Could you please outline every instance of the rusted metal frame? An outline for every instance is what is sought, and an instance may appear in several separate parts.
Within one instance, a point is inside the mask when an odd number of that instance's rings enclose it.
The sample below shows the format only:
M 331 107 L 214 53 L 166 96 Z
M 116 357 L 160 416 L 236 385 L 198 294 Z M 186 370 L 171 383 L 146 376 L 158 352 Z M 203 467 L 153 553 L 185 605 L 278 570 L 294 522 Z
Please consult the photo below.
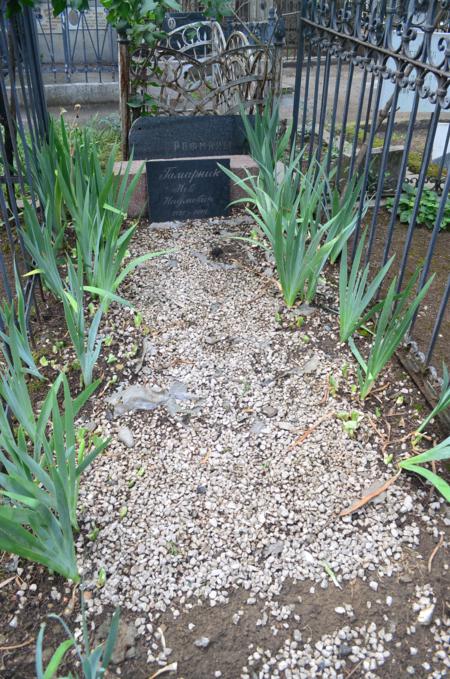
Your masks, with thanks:
M 130 110 L 128 102 L 130 91 L 130 42 L 126 35 L 118 34 L 118 41 L 119 78 L 119 104 L 121 124 L 121 152 L 123 160 L 128 160 L 129 156 L 129 140 L 128 142 L 131 121 Z
M 160 109 L 166 112 L 180 112 L 174 105 L 161 103 L 162 94 L 165 90 L 176 93 L 175 103 L 183 96 L 193 112 L 200 112 L 216 98 L 235 89 L 241 100 L 249 97 L 253 84 L 256 89 L 257 101 L 253 101 L 253 105 L 259 102 L 264 95 L 265 84 L 272 83 L 273 91 L 277 86 L 277 72 L 281 67 L 281 53 L 278 45 L 269 46 L 242 45 L 219 54 L 214 54 L 209 58 L 201 61 L 192 56 L 167 47 L 148 48 L 140 47 L 129 56 L 129 79 L 125 86 L 121 88 L 121 94 L 127 87 L 129 92 L 141 88 L 145 91 L 150 78 L 149 71 L 154 70 L 161 57 L 173 57 L 177 63 L 171 80 L 163 76 L 151 75 L 151 80 L 160 88 L 159 103 Z M 216 65 L 231 71 L 236 68 L 247 74 L 228 81 L 219 86 L 211 86 L 208 82 L 206 74 L 211 67 Z M 190 98 L 190 89 L 183 84 L 184 74 L 182 70 L 186 67 L 191 67 L 200 77 L 196 91 L 205 86 L 210 92 L 199 101 Z M 225 105 L 231 106 L 229 99 L 224 98 Z M 256 69 L 262 64 L 262 72 L 258 73 Z M 187 112 L 187 104 L 182 111 Z M 121 95 L 121 102 L 125 99 Z

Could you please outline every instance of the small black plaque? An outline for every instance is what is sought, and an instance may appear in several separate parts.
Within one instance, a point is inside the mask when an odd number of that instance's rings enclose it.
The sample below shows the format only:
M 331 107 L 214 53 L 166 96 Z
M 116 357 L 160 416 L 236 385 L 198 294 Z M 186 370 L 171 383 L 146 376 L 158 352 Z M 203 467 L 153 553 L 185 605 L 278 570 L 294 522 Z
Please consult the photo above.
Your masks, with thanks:
M 146 165 L 149 205 L 149 213 L 151 221 L 158 222 L 225 215 L 230 199 L 230 180 L 218 166 L 218 161 L 227 168 L 231 167 L 229 159 L 196 159 L 192 160 L 148 161 Z
M 158 117 L 145 116 L 137 119 L 132 125 L 129 136 L 130 149 L 135 160 L 144 160 L 178 158 L 205 157 L 213 157 L 225 155 L 241 155 L 249 153 L 243 123 L 240 115 L 207 115 L 205 116 L 180 116 Z M 254 117 L 249 115 L 249 120 L 253 123 Z

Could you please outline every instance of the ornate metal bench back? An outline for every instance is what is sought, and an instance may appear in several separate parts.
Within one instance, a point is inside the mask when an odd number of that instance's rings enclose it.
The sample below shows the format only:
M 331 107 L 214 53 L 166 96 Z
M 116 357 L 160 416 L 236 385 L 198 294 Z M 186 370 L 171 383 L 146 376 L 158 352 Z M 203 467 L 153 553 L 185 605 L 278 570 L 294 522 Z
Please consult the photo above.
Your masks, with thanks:
M 237 113 L 241 104 L 252 110 L 279 90 L 281 51 L 276 45 L 251 45 L 243 32 L 235 30 L 226 41 L 220 25 L 216 22 L 196 22 L 177 28 L 169 34 L 163 43 L 153 50 L 143 46 L 131 53 L 130 66 L 130 86 L 132 99 L 135 103 L 134 117 L 153 111 L 159 115 L 196 115 Z

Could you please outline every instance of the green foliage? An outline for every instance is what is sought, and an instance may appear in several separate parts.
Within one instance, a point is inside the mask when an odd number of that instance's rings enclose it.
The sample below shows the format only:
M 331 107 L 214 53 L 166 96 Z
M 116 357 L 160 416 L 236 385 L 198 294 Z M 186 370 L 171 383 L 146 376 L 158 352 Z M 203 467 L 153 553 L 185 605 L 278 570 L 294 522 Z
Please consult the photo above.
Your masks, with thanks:
M 443 496 L 450 503 L 450 486 L 447 481 L 424 465 L 429 463 L 450 460 L 450 436 L 444 440 L 444 441 L 425 452 L 411 457 L 399 463 L 399 467 L 403 470 L 418 474 L 423 477 L 433 485 Z
M 339 287 L 339 308 L 340 338 L 342 342 L 347 341 L 355 331 L 367 322 L 380 308 L 379 304 L 366 311 L 374 299 L 394 259 L 394 255 L 377 274 L 369 284 L 369 275 L 370 267 L 369 262 L 362 271 L 360 268 L 366 234 L 364 233 L 360 239 L 349 275 L 348 270 L 347 243 L 344 244 L 340 266 Z
M 122 225 L 126 214 L 108 203 L 103 203 L 103 216 L 98 205 L 92 205 L 90 184 L 86 189 L 82 213 L 74 218 L 74 226 L 77 236 L 77 250 L 80 260 L 84 264 L 86 281 L 91 288 L 98 288 L 106 293 L 115 293 L 118 287 L 130 273 L 142 263 L 166 253 L 166 251 L 147 253 L 131 260 L 124 267 L 123 263 L 128 255 L 128 249 L 132 238 L 137 228 L 137 222 L 122 232 Z
M 173 11 L 181 11 L 181 5 L 175 0 L 128 0 L 125 2 L 122 0 L 103 0 L 102 3 L 108 11 L 108 21 L 113 24 L 120 33 L 128 35 L 135 43 L 144 42 L 151 45 L 155 45 L 158 40 L 165 36 L 161 28 L 164 18 L 166 12 Z
M 19 350 L 19 346 L 13 342 L 10 346 L 10 355 L 6 363 L 6 368 L 0 376 L 0 396 L 7 405 L 9 409 L 16 419 L 19 425 L 34 443 L 33 454 L 35 460 L 39 460 L 42 448 L 41 433 L 42 429 L 41 424 L 42 421 L 48 419 L 49 413 L 47 400 L 42 406 L 40 415 L 37 421 L 34 415 L 32 400 L 31 400 L 27 383 L 25 370 L 23 366 Z M 0 431 L 0 438 L 4 432 Z
M 66 217 L 60 185 L 59 177 L 64 178 L 65 182 L 71 184 L 73 163 L 71 150 L 70 132 L 63 123 L 59 127 L 50 120 L 48 139 L 42 141 L 40 146 L 30 153 L 33 181 L 39 200 L 40 205 L 46 215 L 46 224 L 52 231 L 54 246 L 57 251 L 62 247 L 65 233 Z
M 75 581 L 79 581 L 73 534 L 77 528 L 76 509 L 80 476 L 90 463 L 108 445 L 106 441 L 98 440 L 88 454 L 77 452 L 75 430 L 75 416 L 99 384 L 93 384 L 73 400 L 65 374 L 61 374 L 48 392 L 37 420 L 30 409 L 29 395 L 24 403 L 16 398 L 18 381 L 24 389 L 24 376 L 16 353 L 13 365 L 1 376 L 0 393 L 9 408 L 8 415 L 4 406 L 0 406 L 0 465 L 3 470 L 0 474 L 0 493 L 3 498 L 0 508 L 0 549 L 34 561 Z M 58 394 L 62 384 L 64 409 L 61 413 L 58 403 Z M 10 412 L 18 426 L 14 429 L 8 416 Z
M 111 660 L 118 633 L 120 613 L 118 608 L 113 615 L 108 635 L 104 643 L 94 648 L 90 644 L 83 595 L 81 593 L 82 609 L 82 645 L 78 643 L 65 622 L 60 616 L 51 613 L 47 618 L 56 620 L 63 628 L 69 639 L 60 643 L 44 671 L 43 648 L 43 642 L 46 624 L 42 624 L 36 641 L 36 679 L 51 679 L 58 676 L 58 669 L 62 662 L 67 651 L 71 648 L 75 648 L 81 667 L 82 679 L 102 679 Z M 70 674 L 66 679 L 74 679 L 74 675 Z
M 58 154 L 52 159 L 56 169 L 53 180 L 57 182 L 71 220 L 81 216 L 85 200 L 86 189 L 90 186 L 90 195 L 91 205 L 98 207 L 100 214 L 104 215 L 105 205 L 114 204 L 118 211 L 117 216 L 117 221 L 123 212 L 122 221 L 125 217 L 133 192 L 140 177 L 140 172 L 127 187 L 132 160 L 126 162 L 126 170 L 122 178 L 114 172 L 114 164 L 116 159 L 118 144 L 111 146 L 106 162 L 101 163 L 98 145 L 98 137 L 93 127 L 76 128 L 70 132 L 62 116 L 58 122 L 52 121 L 51 126 L 55 137 L 65 140 L 66 151 L 70 156 L 68 171 L 63 167 L 64 171 L 60 172 L 58 166 Z M 71 138 L 69 143 L 69 133 Z
M 271 196 L 276 191 L 278 170 L 282 168 L 278 165 L 283 159 L 287 151 L 290 139 L 290 127 L 279 137 L 279 103 L 275 102 L 272 108 L 269 101 L 264 108 L 262 115 L 259 111 L 255 113 L 253 126 L 246 114 L 245 110 L 241 107 L 241 116 L 251 156 L 258 166 L 263 187 Z
M 92 382 L 93 369 L 100 352 L 101 341 L 96 340 L 103 311 L 103 305 L 96 311 L 89 328 L 86 325 L 84 305 L 83 264 L 81 257 L 78 257 L 77 270 L 69 259 L 66 263 L 68 275 L 66 282 L 60 274 L 59 265 L 54 245 L 51 239 L 51 230 L 40 226 L 36 214 L 30 205 L 24 204 L 24 211 L 25 222 L 24 241 L 26 246 L 38 268 L 33 271 L 40 273 L 45 283 L 57 299 L 62 302 L 68 331 L 81 368 L 84 384 L 88 385 Z M 107 298 L 112 298 L 120 300 L 117 296 L 98 288 L 91 288 L 94 293 Z
M 143 165 L 130 182 L 131 161 L 127 162 L 122 177 L 114 172 L 116 146 L 112 148 L 106 163 L 102 164 L 92 128 L 76 130 L 71 139 L 63 117 L 59 122 L 51 124 L 51 136 L 58 141 L 54 148 L 54 157 L 51 158 L 53 147 L 46 147 L 45 156 L 54 170 L 44 174 L 50 178 L 42 188 L 42 201 L 46 208 L 46 227 L 63 218 L 63 209 L 75 232 L 77 253 L 84 266 L 86 282 L 92 288 L 98 288 L 106 293 L 114 293 L 129 273 L 142 263 L 162 253 L 148 253 L 131 261 L 126 266 L 122 265 L 128 254 L 128 247 L 137 227 L 137 223 L 122 231 L 131 198 L 142 173 Z M 38 250 L 47 254 L 47 261 L 52 259 L 51 251 L 58 251 L 60 243 L 55 235 L 52 242 L 49 234 L 38 234 L 35 219 L 31 231 L 34 239 L 31 250 L 36 262 L 39 257 Z M 61 296 L 61 290 L 57 288 L 57 279 L 53 276 L 49 287 L 55 295 Z M 54 260 L 38 266 L 46 273 L 48 265 L 55 276 Z M 52 181 L 55 187 L 54 193 L 49 193 Z M 64 161 L 60 161 L 60 155 L 64 155 Z M 56 205 L 51 199 L 55 195 Z M 61 147 L 64 153 L 59 153 Z
M 342 426 L 344 431 L 350 438 L 354 438 L 356 432 L 360 425 L 360 424 L 364 417 L 362 413 L 356 410 L 353 410 L 349 412 L 340 412 L 336 413 L 336 417 L 342 422 Z
M 279 105 L 275 102 L 272 111 L 268 105 L 262 114 L 256 113 L 253 126 L 243 110 L 241 114 L 251 154 L 258 166 L 258 176 L 254 177 L 248 173 L 243 179 L 223 167 L 224 172 L 244 191 L 245 197 L 235 202 L 250 204 L 253 209 L 247 207 L 247 211 L 256 221 L 269 244 L 269 248 L 273 253 L 277 270 L 286 304 L 291 307 L 299 296 L 308 302 L 313 299 L 321 272 L 328 258 L 335 261 L 356 226 L 357 216 L 356 208 L 362 185 L 356 178 L 350 182 L 343 197 L 332 191 L 326 172 L 326 166 L 311 162 L 306 172 L 302 172 L 303 152 L 296 155 L 294 149 L 286 161 L 290 135 L 289 128 L 279 136 Z M 251 243 L 265 247 L 265 242 L 252 238 Z
M 101 341 L 97 337 L 104 307 L 99 307 L 93 317 L 90 327 L 86 327 L 84 304 L 83 275 L 83 265 L 79 258 L 77 270 L 69 260 L 68 263 L 68 283 L 62 298 L 66 323 L 71 340 L 79 362 L 84 384 L 87 386 L 91 384 L 93 376 L 93 370 L 101 350 Z
M 416 432 L 422 432 L 433 418 L 450 407 L 450 379 L 448 370 L 445 364 L 443 364 L 443 381 L 441 391 L 438 402 L 429 415 L 422 422 Z
M 15 268 L 15 280 L 16 294 L 15 301 L 0 303 L 0 339 L 2 340 L 0 348 L 7 363 L 10 361 L 10 347 L 13 346 L 17 349 L 20 359 L 26 366 L 27 372 L 35 377 L 41 379 L 42 377 L 36 365 L 30 345 L 29 341 L 26 315 L 25 310 L 25 302 L 21 285 L 16 267 Z
M 423 225 L 433 230 L 440 206 L 441 198 L 433 189 L 424 188 L 420 200 L 416 224 Z M 409 184 L 405 183 L 403 187 L 403 192 L 401 195 L 397 211 L 397 215 L 401 223 L 409 223 L 412 216 L 417 194 L 417 188 Z M 443 218 L 440 227 L 441 230 L 450 230 L 450 199 L 447 199 L 444 209 Z M 392 208 L 395 200 L 391 197 L 387 202 L 387 206 Z
M 418 175 L 421 169 L 423 158 L 423 152 L 417 151 L 411 151 L 408 155 L 408 169 L 412 172 Z M 440 176 L 445 178 L 447 175 L 447 169 L 444 165 L 441 172 L 440 164 L 435 162 L 431 162 L 428 166 L 426 174 L 427 178 L 434 179 Z
M 144 42 L 153 45 L 166 34 L 161 29 L 166 12 L 177 12 L 182 11 L 181 5 L 175 0 L 102 0 L 102 4 L 107 10 L 106 19 L 121 35 L 125 35 L 137 44 Z M 231 13 L 230 0 L 203 0 L 202 9 L 207 16 L 213 16 L 218 20 Z M 72 7 L 81 11 L 89 9 L 89 0 L 51 0 L 54 15 L 58 16 L 67 8 Z M 25 6 L 36 7 L 40 0 L 9 0 L 7 7 L 8 16 L 12 16 L 16 13 L 22 11 Z
M 54 230 L 50 227 L 46 229 L 46 224 L 53 224 L 53 206 L 49 200 L 45 208 L 44 223 L 43 228 L 33 207 L 28 201 L 24 200 L 24 205 L 23 209 L 24 215 L 22 234 L 24 244 L 35 264 L 37 268 L 27 274 L 30 275 L 39 272 L 46 285 L 56 298 L 63 299 L 64 289 L 63 281 L 59 272 L 58 243 L 54 236 Z
M 109 114 L 101 117 L 96 116 L 91 120 L 88 126 L 94 143 L 97 149 L 101 166 L 104 168 L 114 150 L 116 162 L 121 160 L 120 141 L 121 143 L 121 124 L 119 114 Z
M 329 219 L 336 219 L 328 234 L 328 240 L 338 238 L 330 253 L 330 261 L 333 265 L 342 252 L 344 246 L 355 229 L 357 224 L 360 202 L 364 176 L 359 178 L 355 174 L 347 183 L 344 195 L 341 196 L 337 188 L 334 188 L 331 194 L 331 205 L 330 209 L 325 203 L 325 209 Z M 361 220 L 363 219 L 367 211 L 368 204 L 365 202 L 361 211 Z
M 435 275 L 430 278 L 412 300 L 410 299 L 421 269 L 417 269 L 404 289 L 401 293 L 396 295 L 397 277 L 394 278 L 388 290 L 386 297 L 381 304 L 381 310 L 374 331 L 374 339 L 370 348 L 369 356 L 366 362 L 357 348 L 353 339 L 349 338 L 349 345 L 360 366 L 358 373 L 361 399 L 365 399 L 371 390 L 378 376 L 403 340 L 411 324 L 413 318 L 420 304 L 427 293 Z
M 50 143 L 42 151 L 42 161 L 45 171 L 39 189 L 40 199 L 44 208 L 44 224 L 43 228 L 32 206 L 25 201 L 24 210 L 24 243 L 44 281 L 54 296 L 62 301 L 67 326 L 81 369 L 85 386 L 92 381 L 93 369 L 100 352 L 100 343 L 97 339 L 101 317 L 111 300 L 129 304 L 116 294 L 116 290 L 130 272 L 142 263 L 163 253 L 147 253 L 124 264 L 128 254 L 128 247 L 137 227 L 137 223 L 122 230 L 131 197 L 140 177 L 140 172 L 130 181 L 131 161 L 127 163 L 122 178 L 114 173 L 115 153 L 113 149 L 105 166 L 101 164 L 97 148 L 90 130 L 76 130 L 71 137 L 62 117 L 59 124 L 52 123 Z M 89 328 L 85 322 L 84 291 L 101 298 L 101 306 L 94 314 Z M 77 264 L 62 256 L 60 252 L 69 228 L 75 232 Z M 62 267 L 67 267 L 67 280 L 61 273 Z M 52 182 L 55 188 L 51 193 Z
M 274 189 L 272 196 L 265 190 L 266 180 L 262 177 L 255 178 L 248 176 L 242 179 L 226 168 L 222 168 L 248 196 L 236 202 L 249 202 L 256 210 L 247 207 L 247 211 L 257 223 L 266 238 L 273 253 L 277 270 L 286 304 L 291 307 L 299 296 L 308 302 L 313 299 L 320 274 L 337 239 L 327 240 L 328 232 L 338 218 L 336 217 L 321 225 L 317 217 L 317 209 L 320 190 L 311 186 L 311 167 L 306 177 L 300 174 L 299 166 L 302 156 L 296 156 L 284 169 L 283 176 Z M 263 245 L 260 241 L 251 241 Z

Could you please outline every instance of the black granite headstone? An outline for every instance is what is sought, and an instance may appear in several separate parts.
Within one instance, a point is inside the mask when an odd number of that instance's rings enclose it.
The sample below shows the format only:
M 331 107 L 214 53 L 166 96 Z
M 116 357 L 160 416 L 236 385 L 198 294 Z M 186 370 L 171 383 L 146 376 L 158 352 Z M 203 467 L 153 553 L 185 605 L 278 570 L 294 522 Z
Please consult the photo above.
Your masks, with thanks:
M 227 155 L 240 155 L 249 153 L 243 125 L 240 115 L 226 115 L 222 116 L 208 115 L 206 116 L 180 116 L 158 117 L 145 116 L 136 120 L 131 127 L 129 138 L 130 149 L 135 160 L 145 160 L 174 158 L 209 157 Z M 249 120 L 253 122 L 253 116 L 249 116 Z
M 230 180 L 218 166 L 218 161 L 227 168 L 231 167 L 229 159 L 197 159 L 193 160 L 147 161 L 146 167 L 149 201 L 149 213 L 151 221 L 158 222 L 225 215 L 230 201 Z
M 198 59 L 207 57 L 211 52 L 211 23 L 206 21 L 206 16 L 200 12 L 172 12 L 166 14 L 163 22 L 162 29 L 165 33 L 170 34 L 161 41 L 163 45 Z M 196 27 L 186 29 L 185 27 L 190 24 L 194 24 Z M 190 42 L 193 46 L 189 47 Z
M 170 12 L 165 15 L 162 26 L 162 30 L 167 33 L 178 28 L 181 29 L 186 25 L 197 22 L 203 22 L 207 20 L 206 15 L 200 12 Z

